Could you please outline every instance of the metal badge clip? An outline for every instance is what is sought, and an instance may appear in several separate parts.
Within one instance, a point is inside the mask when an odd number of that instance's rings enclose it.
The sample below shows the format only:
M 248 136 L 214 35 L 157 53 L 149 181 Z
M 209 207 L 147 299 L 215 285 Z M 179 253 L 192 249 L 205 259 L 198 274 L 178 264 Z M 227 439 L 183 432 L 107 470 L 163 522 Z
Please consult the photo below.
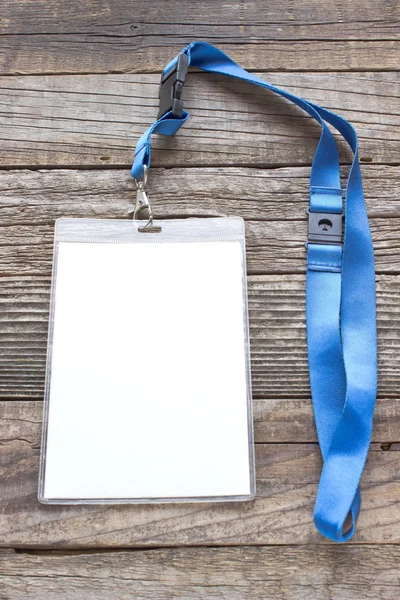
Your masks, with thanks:
M 133 180 L 135 181 L 137 193 L 135 207 L 133 213 L 133 219 L 138 221 L 140 213 L 146 213 L 145 218 L 149 219 L 145 225 L 138 227 L 138 231 L 142 233 L 158 233 L 162 231 L 162 227 L 153 225 L 154 214 L 146 191 L 147 179 L 147 167 L 143 165 L 144 173 L 143 180 Z

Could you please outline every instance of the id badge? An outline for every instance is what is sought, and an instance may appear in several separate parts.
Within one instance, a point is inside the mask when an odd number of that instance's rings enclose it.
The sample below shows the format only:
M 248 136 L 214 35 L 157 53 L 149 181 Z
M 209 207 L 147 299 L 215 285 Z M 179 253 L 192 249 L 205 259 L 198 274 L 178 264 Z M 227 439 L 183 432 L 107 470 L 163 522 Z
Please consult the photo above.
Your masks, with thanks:
M 255 496 L 254 445 L 252 420 L 244 223 L 240 217 L 153 221 L 143 233 L 143 221 L 134 220 L 59 219 L 56 223 L 39 492 L 39 501 L 52 504 L 174 502 L 248 500 Z

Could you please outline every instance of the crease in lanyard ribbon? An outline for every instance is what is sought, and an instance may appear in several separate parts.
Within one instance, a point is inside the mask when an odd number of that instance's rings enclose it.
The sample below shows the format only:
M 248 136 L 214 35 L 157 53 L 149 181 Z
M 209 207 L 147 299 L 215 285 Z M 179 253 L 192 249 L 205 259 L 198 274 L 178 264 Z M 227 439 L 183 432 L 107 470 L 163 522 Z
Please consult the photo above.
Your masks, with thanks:
M 359 485 L 370 443 L 377 382 L 376 304 L 373 247 L 363 195 L 357 135 L 350 123 L 334 113 L 272 85 L 243 69 L 220 50 L 204 42 L 193 42 L 168 64 L 163 73 L 160 94 L 161 106 L 158 120 L 141 136 L 136 146 L 131 175 L 138 181 L 143 178 L 151 160 L 151 134 L 174 135 L 188 118 L 188 113 L 183 110 L 180 95 L 187 69 L 191 65 L 204 71 L 225 75 L 258 85 L 282 96 L 307 112 L 321 125 L 321 134 L 311 168 L 309 207 L 309 233 L 307 246 L 306 315 L 309 371 L 314 413 L 323 465 L 314 511 L 314 523 L 321 534 L 335 542 L 345 542 L 352 537 L 360 510 L 361 499 Z M 342 198 L 339 157 L 336 141 L 326 123 L 331 124 L 344 138 L 354 153 L 346 187 L 344 238 L 342 240 Z

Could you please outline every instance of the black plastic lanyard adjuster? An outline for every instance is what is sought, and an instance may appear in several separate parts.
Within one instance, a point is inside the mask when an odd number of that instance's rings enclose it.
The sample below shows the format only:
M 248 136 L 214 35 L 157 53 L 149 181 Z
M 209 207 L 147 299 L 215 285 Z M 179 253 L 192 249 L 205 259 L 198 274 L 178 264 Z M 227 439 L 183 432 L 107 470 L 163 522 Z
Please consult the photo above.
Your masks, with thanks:
M 188 56 L 185 54 L 179 54 L 176 62 L 171 70 L 162 74 L 159 91 L 159 108 L 158 119 L 171 110 L 173 116 L 178 117 L 182 117 L 183 106 L 183 102 L 181 98 L 181 94 L 188 70 Z
M 343 242 L 343 213 L 335 213 L 315 212 L 308 209 L 305 211 L 308 215 L 308 243 L 326 244 L 341 245 Z

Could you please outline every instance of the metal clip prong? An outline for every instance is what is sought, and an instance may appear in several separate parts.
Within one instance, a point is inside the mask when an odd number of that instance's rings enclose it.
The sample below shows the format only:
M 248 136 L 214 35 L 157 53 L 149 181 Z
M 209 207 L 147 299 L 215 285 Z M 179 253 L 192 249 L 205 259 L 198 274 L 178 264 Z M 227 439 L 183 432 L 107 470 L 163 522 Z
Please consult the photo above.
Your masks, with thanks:
M 144 176 L 142 180 L 135 180 L 137 192 L 135 207 L 133 213 L 133 219 L 137 221 L 140 217 L 139 214 L 145 211 L 148 221 L 145 225 L 138 227 L 138 231 L 144 233 L 157 233 L 162 231 L 162 227 L 153 225 L 153 219 L 154 217 L 152 208 L 145 189 L 147 182 L 147 167 L 144 165 Z

